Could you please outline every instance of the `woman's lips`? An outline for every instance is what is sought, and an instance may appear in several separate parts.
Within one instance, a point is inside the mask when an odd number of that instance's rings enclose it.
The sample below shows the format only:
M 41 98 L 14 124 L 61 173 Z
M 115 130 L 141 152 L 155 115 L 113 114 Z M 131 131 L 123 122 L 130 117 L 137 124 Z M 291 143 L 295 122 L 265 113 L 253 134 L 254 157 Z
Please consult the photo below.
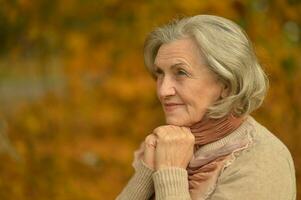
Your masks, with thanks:
M 172 111 L 177 108 L 179 108 L 179 107 L 184 105 L 184 104 L 170 103 L 166 104 L 164 104 L 164 107 L 165 111 Z

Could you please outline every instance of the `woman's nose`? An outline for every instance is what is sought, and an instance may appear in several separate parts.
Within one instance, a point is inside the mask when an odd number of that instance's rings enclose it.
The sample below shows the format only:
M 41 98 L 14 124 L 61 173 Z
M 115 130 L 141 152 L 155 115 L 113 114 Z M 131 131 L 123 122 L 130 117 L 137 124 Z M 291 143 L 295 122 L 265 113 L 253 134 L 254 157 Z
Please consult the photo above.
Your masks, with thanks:
M 176 91 L 175 93 L 175 87 L 172 81 L 173 80 L 171 80 L 166 77 L 163 80 L 158 82 L 157 92 L 158 92 L 159 97 L 163 98 L 169 96 L 175 95 Z

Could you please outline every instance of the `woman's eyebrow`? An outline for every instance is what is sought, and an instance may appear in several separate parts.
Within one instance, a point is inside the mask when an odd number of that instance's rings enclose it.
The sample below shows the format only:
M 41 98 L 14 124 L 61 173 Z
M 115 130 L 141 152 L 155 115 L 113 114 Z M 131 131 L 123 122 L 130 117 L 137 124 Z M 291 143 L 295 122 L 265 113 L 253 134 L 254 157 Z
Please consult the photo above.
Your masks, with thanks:
M 174 68 L 182 66 L 186 66 L 188 64 L 182 63 L 176 63 L 174 64 L 169 67 L 170 69 L 174 69 Z M 161 69 L 162 70 L 160 67 L 155 64 L 154 63 L 154 68 L 157 69 Z
M 172 69 L 176 67 L 184 66 L 188 65 L 184 63 L 175 63 L 177 64 L 173 64 L 171 67 Z

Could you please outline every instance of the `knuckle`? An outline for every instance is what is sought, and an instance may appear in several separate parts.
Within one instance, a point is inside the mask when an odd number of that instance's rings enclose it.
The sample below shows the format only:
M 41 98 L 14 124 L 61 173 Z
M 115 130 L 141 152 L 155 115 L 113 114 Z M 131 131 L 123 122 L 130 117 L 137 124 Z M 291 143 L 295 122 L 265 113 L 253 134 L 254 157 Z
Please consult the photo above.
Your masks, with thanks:
M 147 140 L 151 140 L 155 138 L 156 142 L 161 143 L 171 143 L 179 145 L 187 145 L 194 144 L 195 142 L 195 138 L 193 134 L 191 133 L 190 129 L 186 127 L 182 127 L 171 125 L 163 125 L 165 126 L 160 126 L 154 129 L 153 132 L 153 138 L 152 135 L 151 135 L 147 137 Z
M 147 141 L 151 139 L 151 135 L 148 135 L 145 139 L 145 141 Z
M 160 126 L 156 128 L 152 131 L 155 133 L 159 133 L 163 131 L 161 130 L 164 130 L 164 126 Z
M 160 131 L 160 127 L 158 127 L 154 129 L 153 132 L 155 134 L 156 134 Z
M 154 141 L 155 139 L 154 135 L 149 135 L 145 138 L 145 142 L 148 143 Z
M 146 137 L 145 142 L 145 143 L 147 147 L 154 146 L 156 145 L 156 138 L 154 136 L 150 135 Z
M 162 132 L 159 132 L 155 135 L 159 136 L 157 137 L 161 139 L 165 138 L 165 133 L 161 131 Z
M 156 138 L 154 134 L 151 134 L 147 136 L 146 139 L 149 140 L 154 140 L 152 139 Z
M 162 126 L 155 128 L 153 132 L 154 134 L 160 138 L 164 138 L 169 131 L 168 132 L 168 127 L 166 126 Z

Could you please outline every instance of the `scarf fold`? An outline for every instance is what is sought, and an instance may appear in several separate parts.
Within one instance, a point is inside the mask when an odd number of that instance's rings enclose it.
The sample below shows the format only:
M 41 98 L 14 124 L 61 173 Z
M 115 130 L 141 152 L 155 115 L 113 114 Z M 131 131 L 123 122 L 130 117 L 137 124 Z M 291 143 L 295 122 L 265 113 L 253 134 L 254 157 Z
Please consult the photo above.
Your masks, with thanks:
M 217 119 L 213 119 L 205 117 L 205 118 L 191 126 L 190 129 L 193 134 L 194 134 L 195 138 L 195 144 L 196 150 L 201 146 L 218 140 L 224 137 L 232 132 L 240 126 L 244 120 L 245 119 L 241 117 L 239 118 L 234 117 L 231 113 L 222 118 Z
M 211 195 L 215 188 L 217 180 L 220 174 L 235 158 L 234 153 L 242 150 L 248 147 L 250 142 L 248 135 L 243 134 L 233 139 L 225 141 L 223 144 L 214 148 L 209 148 L 204 152 L 199 151 L 204 146 L 210 143 L 213 143 L 225 137 L 237 129 L 246 119 L 242 117 L 236 118 L 231 114 L 219 119 L 211 119 L 205 117 L 200 121 L 191 126 L 190 129 L 195 138 L 194 154 L 187 168 L 189 185 L 189 191 L 192 199 L 195 200 L 205 199 Z M 134 163 L 138 163 L 138 159 L 142 159 L 143 153 L 142 144 L 140 149 L 134 152 Z M 154 197 L 150 199 L 154 199 Z
M 223 170 L 226 165 L 230 163 L 233 158 L 232 152 L 236 151 L 241 150 L 247 147 L 249 141 L 247 137 L 237 138 L 231 142 L 229 141 L 218 148 L 213 148 L 201 154 L 198 153 L 198 149 L 207 144 L 212 143 L 221 139 L 225 137 L 231 133 L 235 130 L 244 122 L 245 118 L 241 117 L 240 118 L 234 117 L 231 113 L 222 118 L 217 119 L 213 119 L 205 117 L 202 120 L 190 127 L 192 134 L 194 134 L 195 138 L 194 154 L 187 168 L 189 184 L 189 188 L 192 199 L 205 199 L 214 191 L 216 184 L 217 179 Z

